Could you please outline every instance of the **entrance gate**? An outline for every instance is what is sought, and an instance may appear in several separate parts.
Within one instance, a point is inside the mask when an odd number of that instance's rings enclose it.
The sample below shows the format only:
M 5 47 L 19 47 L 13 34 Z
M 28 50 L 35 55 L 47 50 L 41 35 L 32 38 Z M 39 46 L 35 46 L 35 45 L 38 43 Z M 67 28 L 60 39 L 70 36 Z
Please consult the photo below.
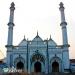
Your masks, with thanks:
M 44 65 L 45 63 L 44 56 L 42 55 L 38 52 L 34 54 L 31 59 L 31 72 L 44 72 L 44 68 L 42 68 L 46 65 Z
M 52 72 L 59 72 L 59 63 L 55 61 L 55 62 L 52 63 Z
M 21 61 L 19 62 L 18 62 L 16 66 L 18 70 L 19 69 L 24 69 L 24 65 Z
M 36 62 L 34 65 L 35 72 L 41 72 L 41 63 L 40 62 Z

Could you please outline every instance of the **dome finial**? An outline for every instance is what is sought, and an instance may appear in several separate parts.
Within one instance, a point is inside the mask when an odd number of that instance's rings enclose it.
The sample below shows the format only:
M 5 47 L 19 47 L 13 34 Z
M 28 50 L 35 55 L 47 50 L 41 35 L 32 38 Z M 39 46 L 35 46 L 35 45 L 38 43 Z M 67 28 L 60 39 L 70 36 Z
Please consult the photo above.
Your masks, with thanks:
M 37 37 L 38 35 L 38 29 L 37 31 Z
M 24 34 L 24 38 L 25 40 L 25 36 Z
M 51 40 L 51 36 L 50 34 L 50 38 Z
M 24 40 L 26 40 L 25 35 L 24 36 Z

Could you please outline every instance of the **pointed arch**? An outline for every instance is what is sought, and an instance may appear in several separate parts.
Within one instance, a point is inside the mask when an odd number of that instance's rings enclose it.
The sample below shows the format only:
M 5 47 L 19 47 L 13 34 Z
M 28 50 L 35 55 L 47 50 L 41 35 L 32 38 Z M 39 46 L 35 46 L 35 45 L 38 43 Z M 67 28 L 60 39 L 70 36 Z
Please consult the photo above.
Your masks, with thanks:
M 37 61 L 38 60 L 43 62 L 44 64 L 45 60 L 45 56 L 40 53 L 38 51 L 33 54 L 32 55 L 30 59 L 31 62 Z
M 56 61 L 55 60 L 52 64 L 52 72 L 59 72 L 59 63 Z
M 43 55 L 39 53 L 36 53 L 32 55 L 31 58 L 31 72 L 44 72 L 45 64 L 45 59 Z M 38 67 L 37 68 L 37 66 L 38 66 Z
M 16 69 L 24 69 L 25 67 L 25 61 L 23 57 L 19 56 L 20 57 L 16 57 L 14 61 L 14 65 Z
M 62 62 L 60 58 L 58 57 L 53 57 L 50 61 L 50 68 L 51 72 L 61 72 L 62 68 Z

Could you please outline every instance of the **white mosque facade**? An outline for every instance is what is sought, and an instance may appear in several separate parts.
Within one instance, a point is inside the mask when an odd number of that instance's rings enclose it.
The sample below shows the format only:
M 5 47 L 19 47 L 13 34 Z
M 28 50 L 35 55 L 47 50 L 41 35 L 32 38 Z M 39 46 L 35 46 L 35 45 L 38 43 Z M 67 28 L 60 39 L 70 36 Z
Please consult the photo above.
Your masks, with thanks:
M 60 9 L 61 19 L 61 24 L 60 24 L 62 32 L 62 36 L 63 44 L 61 45 L 57 45 L 55 41 L 50 37 L 49 39 L 43 40 L 42 39 L 38 34 L 38 31 L 37 34 L 34 38 L 33 40 L 29 40 L 27 39 L 26 41 L 25 37 L 19 44 L 20 45 L 14 46 L 13 43 L 13 35 L 14 19 L 14 14 L 15 6 L 13 2 L 11 3 L 10 12 L 10 16 L 8 26 L 8 39 L 6 47 L 7 49 L 7 56 L 6 61 L 7 65 L 9 68 L 13 66 L 17 69 L 22 69 L 27 71 L 28 73 L 33 72 L 43 72 L 47 73 L 54 72 L 64 72 L 69 70 L 70 68 L 69 52 L 69 47 L 67 33 L 67 23 L 65 19 L 64 8 L 62 1 L 60 4 L 59 11 Z

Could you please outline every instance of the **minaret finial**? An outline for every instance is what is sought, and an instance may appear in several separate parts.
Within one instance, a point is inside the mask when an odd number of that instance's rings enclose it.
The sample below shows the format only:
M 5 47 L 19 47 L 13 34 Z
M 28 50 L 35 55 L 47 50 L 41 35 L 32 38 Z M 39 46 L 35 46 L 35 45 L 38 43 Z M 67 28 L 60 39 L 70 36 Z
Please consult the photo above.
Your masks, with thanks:
M 65 9 L 62 2 L 60 2 L 60 4 L 58 5 L 60 5 L 59 9 L 61 14 L 61 23 L 65 23 L 64 22 L 67 24 L 65 20 L 65 16 L 64 9 Z
M 64 6 L 63 2 L 60 2 L 59 6 L 60 4 L 60 8 L 64 8 L 63 4 Z
M 14 21 L 14 14 L 15 6 L 14 2 L 12 2 L 10 8 L 10 14 L 9 23 L 13 23 L 14 26 L 13 19 Z
M 15 8 L 15 6 L 14 2 L 12 2 L 10 8 L 12 10 L 16 9 Z
M 14 7 L 15 5 L 13 1 L 11 4 L 11 7 Z

